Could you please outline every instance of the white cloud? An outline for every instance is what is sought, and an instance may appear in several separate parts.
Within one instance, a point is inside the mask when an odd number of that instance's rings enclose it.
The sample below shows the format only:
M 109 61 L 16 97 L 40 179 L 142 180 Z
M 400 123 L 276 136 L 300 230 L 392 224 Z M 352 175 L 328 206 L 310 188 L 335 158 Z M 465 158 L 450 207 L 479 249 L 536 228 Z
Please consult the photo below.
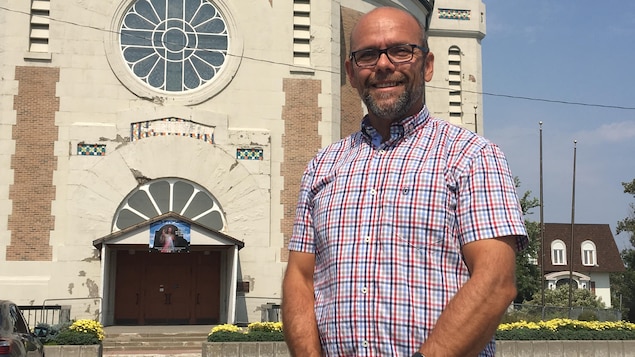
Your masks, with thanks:
M 594 130 L 581 132 L 578 137 L 586 141 L 596 143 L 616 143 L 623 142 L 635 139 L 635 121 L 623 121 L 603 125 Z

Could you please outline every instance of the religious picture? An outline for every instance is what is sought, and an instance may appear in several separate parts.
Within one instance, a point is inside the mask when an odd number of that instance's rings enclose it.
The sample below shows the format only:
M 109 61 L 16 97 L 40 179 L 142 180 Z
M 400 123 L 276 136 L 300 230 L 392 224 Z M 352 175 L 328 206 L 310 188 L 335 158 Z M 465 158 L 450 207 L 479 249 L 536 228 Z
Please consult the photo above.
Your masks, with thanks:
M 164 220 L 153 223 L 150 227 L 150 249 L 164 253 L 183 252 L 189 251 L 190 239 L 190 225 L 184 222 L 175 220 Z

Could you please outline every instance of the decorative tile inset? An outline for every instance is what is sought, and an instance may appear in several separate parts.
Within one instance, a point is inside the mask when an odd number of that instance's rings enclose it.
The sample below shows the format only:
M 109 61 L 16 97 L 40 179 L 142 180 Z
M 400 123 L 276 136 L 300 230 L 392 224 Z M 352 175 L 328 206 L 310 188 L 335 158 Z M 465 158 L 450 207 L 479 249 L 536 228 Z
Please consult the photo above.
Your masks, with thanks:
M 440 9 L 442 8 L 438 9 L 439 17 L 441 19 L 447 19 L 466 20 L 470 20 L 471 12 L 471 10 L 467 10 L 445 9 Z
M 77 146 L 77 155 L 86 156 L 105 156 L 106 154 L 106 145 L 104 144 L 90 144 L 78 143 Z
M 263 150 L 264 149 L 258 148 L 239 148 L 236 152 L 236 158 L 239 160 L 262 160 L 264 159 Z
M 157 136 L 185 136 L 201 140 L 214 145 L 214 127 L 201 124 L 189 120 L 172 117 L 159 119 L 134 123 L 131 124 L 131 141 L 137 141 L 141 139 Z

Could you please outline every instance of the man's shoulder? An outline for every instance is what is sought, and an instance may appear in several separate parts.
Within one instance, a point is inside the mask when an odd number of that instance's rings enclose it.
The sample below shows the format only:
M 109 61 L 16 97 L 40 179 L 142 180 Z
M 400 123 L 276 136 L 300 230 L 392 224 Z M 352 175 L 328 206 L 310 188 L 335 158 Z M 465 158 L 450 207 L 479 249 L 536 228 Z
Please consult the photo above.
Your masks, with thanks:
M 429 132 L 429 134 L 440 139 L 450 145 L 456 145 L 461 146 L 468 145 L 472 147 L 482 147 L 492 145 L 492 142 L 480 135 L 468 129 L 452 123 L 442 118 L 434 117 L 431 116 L 426 127 Z

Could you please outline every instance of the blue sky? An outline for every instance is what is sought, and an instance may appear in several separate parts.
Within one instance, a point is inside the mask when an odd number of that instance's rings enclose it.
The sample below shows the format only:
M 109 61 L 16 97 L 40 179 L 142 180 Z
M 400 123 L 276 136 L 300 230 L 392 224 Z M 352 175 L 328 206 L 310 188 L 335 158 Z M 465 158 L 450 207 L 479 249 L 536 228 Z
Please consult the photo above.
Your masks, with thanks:
M 487 34 L 483 41 L 484 136 L 498 144 L 506 154 L 513 173 L 521 179 L 520 194 L 531 190 L 533 197 L 540 198 L 539 122 L 543 121 L 543 180 L 544 218 L 546 223 L 570 223 L 572 215 L 574 140 L 577 140 L 575 186 L 575 223 L 594 223 L 609 224 L 620 249 L 630 247 L 627 234 L 615 235 L 616 222 L 629 216 L 634 198 L 623 192 L 622 182 L 629 182 L 635 178 L 635 109 L 614 109 L 600 106 L 635 107 L 635 1 L 545 0 L 530 1 L 484 0 L 487 13 Z M 589 105 L 562 104 L 539 100 L 514 99 L 505 96 L 524 97 L 554 101 L 584 103 Z M 529 220 L 540 221 L 539 208 L 535 208 Z

